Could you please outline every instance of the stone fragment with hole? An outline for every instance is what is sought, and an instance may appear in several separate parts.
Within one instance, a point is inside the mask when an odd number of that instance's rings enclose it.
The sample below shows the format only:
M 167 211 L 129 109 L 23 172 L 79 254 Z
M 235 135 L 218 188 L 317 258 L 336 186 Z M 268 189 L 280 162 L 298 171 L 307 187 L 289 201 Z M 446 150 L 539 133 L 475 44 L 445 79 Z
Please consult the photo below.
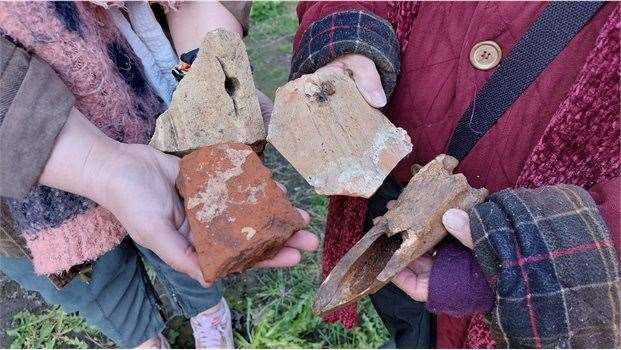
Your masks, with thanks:
M 263 165 L 259 157 L 249 146 L 237 143 L 228 143 L 209 146 L 193 152 L 182 158 L 177 183 L 177 188 L 184 201 L 185 210 L 192 234 L 193 244 L 196 249 L 204 278 L 208 282 L 213 282 L 230 273 L 241 272 L 261 261 L 273 257 L 292 234 L 304 226 L 303 218 L 297 209 L 292 206 L 286 195 L 272 179 L 270 170 Z
M 396 164 L 413 150 L 410 139 L 405 130 L 396 127 L 378 110 L 370 106 L 359 92 L 355 83 L 345 71 L 337 68 L 303 76 L 279 88 L 276 92 L 274 107 L 268 130 L 268 140 L 294 167 L 318 193 L 328 195 L 341 195 L 356 196 L 368 198 L 375 192 Z
M 150 145 L 164 152 L 180 155 L 186 154 L 203 146 L 227 142 L 237 142 L 262 147 L 266 134 L 256 93 L 245 45 L 238 34 L 222 30 L 215 30 L 207 34 L 190 69 L 175 91 L 169 109 L 158 118 Z

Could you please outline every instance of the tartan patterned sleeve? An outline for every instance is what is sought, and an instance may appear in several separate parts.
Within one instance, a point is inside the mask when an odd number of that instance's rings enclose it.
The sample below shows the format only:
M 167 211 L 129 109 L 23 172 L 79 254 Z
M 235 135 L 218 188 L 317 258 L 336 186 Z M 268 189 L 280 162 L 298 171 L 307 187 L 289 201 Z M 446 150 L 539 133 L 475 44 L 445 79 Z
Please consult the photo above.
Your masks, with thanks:
M 340 11 L 332 14 L 312 23 L 304 32 L 292 60 L 290 79 L 295 79 L 304 74 L 311 73 L 339 57 L 348 54 L 361 54 L 373 60 L 380 74 L 385 93 L 389 97 L 395 87 L 400 68 L 399 44 L 391 26 L 386 20 L 364 11 Z
M 571 185 L 558 185 L 532 189 L 514 189 L 504 190 L 489 197 L 488 201 L 473 208 L 470 213 L 475 255 L 496 294 L 495 306 L 487 315 L 498 346 L 550 348 L 619 348 L 620 313 L 619 290 L 620 283 L 617 257 L 607 227 L 590 195 L 582 188 Z

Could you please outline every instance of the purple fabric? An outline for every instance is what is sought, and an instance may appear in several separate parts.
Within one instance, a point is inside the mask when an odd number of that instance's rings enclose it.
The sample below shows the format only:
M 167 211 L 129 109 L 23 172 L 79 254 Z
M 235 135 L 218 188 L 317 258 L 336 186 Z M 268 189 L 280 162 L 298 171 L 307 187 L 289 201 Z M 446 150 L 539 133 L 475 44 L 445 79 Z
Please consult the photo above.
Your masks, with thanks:
M 485 276 L 471 250 L 464 246 L 454 239 L 450 238 L 444 240 L 440 245 L 434 257 L 429 280 L 429 292 L 426 306 L 429 311 L 435 314 L 447 314 L 453 316 L 461 316 L 488 311 L 492 308 L 494 301 L 494 295 L 486 280 Z

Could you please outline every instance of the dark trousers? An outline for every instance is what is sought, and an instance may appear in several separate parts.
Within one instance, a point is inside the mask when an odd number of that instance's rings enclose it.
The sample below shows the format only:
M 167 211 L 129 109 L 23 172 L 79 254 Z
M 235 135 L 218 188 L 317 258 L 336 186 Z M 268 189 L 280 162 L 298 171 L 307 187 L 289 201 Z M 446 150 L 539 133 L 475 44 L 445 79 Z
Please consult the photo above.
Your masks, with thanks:
M 374 307 L 391 335 L 394 344 L 389 344 L 397 348 L 430 348 L 435 347 L 435 321 L 432 314 L 427 311 L 424 303 L 416 302 L 405 293 L 393 284 L 389 283 L 370 297 Z M 373 226 L 372 222 L 373 218 L 383 215 L 386 211 L 387 202 L 397 198 L 403 188 L 388 178 L 376 193 L 370 198 L 365 223 L 365 233 Z

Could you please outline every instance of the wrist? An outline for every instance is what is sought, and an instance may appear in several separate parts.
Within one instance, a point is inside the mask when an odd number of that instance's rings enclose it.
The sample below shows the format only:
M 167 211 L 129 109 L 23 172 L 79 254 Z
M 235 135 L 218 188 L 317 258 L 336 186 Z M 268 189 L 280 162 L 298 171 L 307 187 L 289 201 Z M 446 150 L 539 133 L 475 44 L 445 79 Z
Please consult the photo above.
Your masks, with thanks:
M 98 188 L 98 184 L 106 175 L 110 166 L 121 151 L 121 143 L 109 138 L 86 119 L 79 110 L 73 108 L 64 126 L 56 140 L 50 156 L 39 179 L 40 184 L 83 196 L 92 199 Z
M 113 181 L 121 172 L 121 168 L 129 166 L 132 162 L 130 152 L 127 150 L 129 145 L 118 142 L 109 138 L 94 140 L 89 150 L 88 155 L 85 159 L 79 179 L 80 187 L 79 194 L 96 202 L 101 205 L 105 205 L 106 201 L 110 194 L 109 189 Z

